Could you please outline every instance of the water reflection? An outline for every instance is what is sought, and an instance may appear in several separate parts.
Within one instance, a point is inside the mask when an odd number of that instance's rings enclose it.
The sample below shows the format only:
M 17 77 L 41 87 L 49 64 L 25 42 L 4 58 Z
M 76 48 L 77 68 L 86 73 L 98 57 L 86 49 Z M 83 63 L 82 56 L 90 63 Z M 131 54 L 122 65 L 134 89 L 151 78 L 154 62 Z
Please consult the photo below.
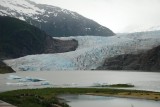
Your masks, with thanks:
M 122 98 L 108 97 L 100 96 L 84 95 L 64 95 L 60 96 L 60 97 L 65 99 L 70 102 L 67 103 L 72 107 L 160 107 L 160 101 L 145 100 L 139 99 L 132 99 Z

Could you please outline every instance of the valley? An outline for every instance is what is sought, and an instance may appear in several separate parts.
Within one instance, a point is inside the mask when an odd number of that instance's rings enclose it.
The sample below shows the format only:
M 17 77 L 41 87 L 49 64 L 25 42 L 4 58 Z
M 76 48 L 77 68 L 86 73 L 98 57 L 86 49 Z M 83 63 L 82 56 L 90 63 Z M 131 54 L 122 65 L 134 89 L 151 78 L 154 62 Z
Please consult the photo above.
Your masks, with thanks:
M 61 2 L 61 0 L 47 0 L 43 1 L 29 0 L 0 0 L 0 107 L 5 104 L 3 101 L 10 103 L 18 107 L 107 107 L 105 106 L 114 107 L 120 106 L 125 107 L 160 107 L 160 101 L 160 28 L 156 19 L 160 15 L 158 11 L 160 6 L 156 7 L 159 3 L 156 1 L 151 3 L 141 0 L 137 3 L 133 0 L 122 1 L 106 0 L 99 0 L 77 1 L 71 0 Z M 62 6 L 70 6 L 66 9 L 58 7 L 61 3 Z M 115 32 L 110 29 L 109 27 L 114 28 Z M 154 8 L 149 6 L 154 4 Z M 77 12 L 81 11 L 82 15 Z M 57 6 L 53 5 L 59 3 Z
M 74 39 L 78 41 L 78 48 L 74 51 L 65 53 L 49 54 L 34 55 L 22 57 L 17 59 L 7 60 L 4 61 L 15 70 L 18 71 L 45 71 L 66 70 L 88 70 L 95 69 L 103 64 L 106 58 L 114 57 L 114 56 L 126 54 L 137 54 L 145 52 L 155 47 L 159 46 L 160 42 L 160 35 L 159 31 L 151 31 L 149 32 L 145 32 L 133 33 L 108 37 L 94 36 L 87 36 L 67 37 L 68 38 L 62 37 L 58 39 L 65 40 L 69 40 Z M 131 69 L 129 70 L 133 70 L 135 69 Z

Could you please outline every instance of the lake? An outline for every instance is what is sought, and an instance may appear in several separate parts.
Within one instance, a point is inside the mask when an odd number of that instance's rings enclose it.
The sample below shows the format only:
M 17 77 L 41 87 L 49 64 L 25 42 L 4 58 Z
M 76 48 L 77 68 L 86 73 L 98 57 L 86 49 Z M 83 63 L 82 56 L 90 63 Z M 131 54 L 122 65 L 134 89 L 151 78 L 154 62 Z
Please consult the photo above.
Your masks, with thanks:
M 132 84 L 136 86 L 133 88 L 129 88 L 132 89 L 143 90 L 156 91 L 160 92 L 160 73 L 156 72 L 139 72 L 127 71 L 129 72 L 123 71 L 52 71 L 54 72 L 48 71 L 41 71 L 39 72 L 20 72 L 8 74 L 0 74 L 0 90 L 1 92 L 4 91 L 17 89 L 32 88 L 54 87 L 87 87 L 91 86 L 95 83 L 99 83 L 116 84 L 120 84 L 118 83 L 125 84 L 127 83 Z M 22 86 L 20 85 L 6 85 L 6 83 L 16 83 L 20 81 L 16 80 L 13 80 L 7 79 L 10 75 L 14 75 L 22 77 L 30 77 L 41 78 L 45 79 L 50 82 L 51 85 L 44 85 L 42 86 L 37 83 L 28 83 L 29 85 Z
M 59 97 L 62 98 L 68 101 L 68 104 L 72 107 L 160 107 L 160 101 L 145 100 L 139 99 L 134 99 L 124 98 L 108 97 L 100 96 L 84 95 L 63 95 Z

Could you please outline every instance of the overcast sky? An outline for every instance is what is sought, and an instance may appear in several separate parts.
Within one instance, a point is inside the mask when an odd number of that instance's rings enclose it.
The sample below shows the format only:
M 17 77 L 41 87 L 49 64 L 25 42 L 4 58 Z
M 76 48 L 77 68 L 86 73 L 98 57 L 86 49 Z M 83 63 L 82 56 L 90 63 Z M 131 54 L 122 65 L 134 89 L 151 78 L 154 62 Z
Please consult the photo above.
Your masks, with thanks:
M 39 3 L 40 3 L 52 5 L 57 6 L 70 10 L 77 12 L 86 17 L 92 19 L 101 24 L 109 28 L 115 32 L 117 33 L 122 32 L 132 32 L 137 31 L 140 29 L 146 29 L 155 26 L 159 26 L 160 24 L 160 0 L 31 0 Z

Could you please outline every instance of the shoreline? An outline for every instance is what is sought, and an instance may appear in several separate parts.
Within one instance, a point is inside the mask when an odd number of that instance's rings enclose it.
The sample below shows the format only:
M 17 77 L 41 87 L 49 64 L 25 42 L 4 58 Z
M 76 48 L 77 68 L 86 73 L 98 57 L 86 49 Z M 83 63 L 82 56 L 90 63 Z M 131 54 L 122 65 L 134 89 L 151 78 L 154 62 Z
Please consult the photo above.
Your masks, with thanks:
M 119 94 L 115 95 L 102 93 L 97 93 L 99 94 L 95 93 L 88 93 L 84 94 L 87 95 L 100 96 L 111 97 L 122 98 L 136 99 L 150 100 L 156 101 L 160 101 L 160 95 L 155 94 L 151 94 L 151 93 L 147 96 L 148 93 L 145 94 L 147 95 L 139 95 L 141 94 L 137 95 L 130 95 L 124 94 L 126 95 Z
M 147 100 L 160 101 L 160 92 L 147 91 L 137 90 L 130 90 L 120 89 L 96 88 L 44 88 L 40 89 L 25 89 L 10 91 L 0 93 L 0 100 L 2 100 L 13 105 L 18 106 L 24 107 L 23 105 L 27 104 L 26 103 L 30 105 L 30 107 L 40 106 L 45 107 L 43 104 L 50 105 L 56 104 L 62 107 L 68 107 L 67 103 L 65 102 L 61 102 L 61 101 L 58 97 L 58 95 L 66 94 L 81 95 L 90 95 L 101 96 L 112 97 L 123 98 L 142 99 Z M 33 100 L 30 100 L 31 99 Z M 20 103 L 17 103 L 18 102 Z

